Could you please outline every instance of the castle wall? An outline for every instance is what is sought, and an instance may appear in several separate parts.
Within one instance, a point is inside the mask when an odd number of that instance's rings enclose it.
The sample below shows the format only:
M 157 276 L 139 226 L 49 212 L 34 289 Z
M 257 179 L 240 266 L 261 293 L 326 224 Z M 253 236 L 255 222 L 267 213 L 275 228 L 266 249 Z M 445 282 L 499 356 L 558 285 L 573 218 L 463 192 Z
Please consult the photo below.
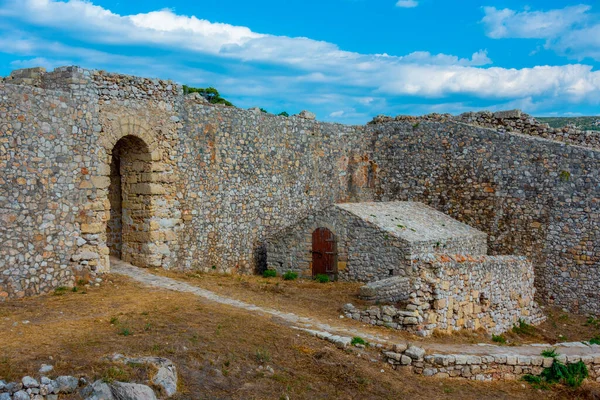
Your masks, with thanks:
M 181 186 L 185 242 L 178 254 L 181 268 L 215 269 L 228 272 L 250 272 L 257 266 L 266 264 L 264 241 L 268 235 L 294 223 L 314 211 L 334 203 L 347 200 L 350 192 L 359 184 L 368 185 L 361 166 L 368 163 L 350 157 L 364 128 L 322 123 L 296 117 L 286 118 L 227 107 L 216 107 L 197 104 L 191 97 L 186 100 L 183 116 L 184 127 L 178 145 L 178 152 L 181 156 L 178 164 L 182 179 Z M 356 171 L 349 171 L 349 164 L 359 166 Z
M 507 256 L 474 256 L 435 254 L 428 254 L 412 261 L 415 276 L 409 278 L 409 289 L 406 293 L 405 305 L 395 305 L 373 306 L 362 311 L 350 304 L 343 307 L 346 316 L 368 324 L 386 326 L 395 329 L 410 331 L 422 336 L 429 336 L 435 331 L 450 332 L 462 330 L 477 330 L 481 328 L 490 333 L 499 334 L 508 331 L 521 320 L 529 324 L 536 325 L 546 320 L 534 299 L 535 290 L 533 266 L 525 257 Z M 379 288 L 372 286 L 371 289 L 388 289 L 394 285 L 406 288 L 407 282 L 396 281 L 389 285 L 382 281 Z
M 183 97 L 181 88 L 171 82 L 132 77 L 68 67 L 46 73 L 38 69 L 21 71 L 0 83 L 0 117 L 1 161 L 7 172 L 0 179 L 1 236 L 3 245 L 0 249 L 0 299 L 48 292 L 61 285 L 68 285 L 76 279 L 93 279 L 99 274 L 110 270 L 110 250 L 137 266 L 249 272 L 264 262 L 263 240 L 269 231 L 285 226 L 326 205 L 348 199 L 371 185 L 374 168 L 356 151 L 363 128 L 320 123 L 297 117 L 285 118 L 232 108 L 209 105 L 194 96 Z M 119 154 L 119 172 L 115 169 L 113 151 L 122 140 L 136 143 L 130 155 Z M 118 204 L 118 185 L 121 189 L 122 214 L 111 210 L 111 204 Z M 113 232 L 120 225 L 114 218 L 121 218 L 122 238 Z
M 312 212 L 335 202 L 409 200 L 423 202 L 489 234 L 489 246 L 491 253 L 527 255 L 535 264 L 537 290 L 543 299 L 582 312 L 600 313 L 599 282 L 599 155 L 593 135 L 580 140 L 569 132 L 565 142 L 587 144 L 589 148 L 513 133 L 504 133 L 450 121 L 393 122 L 357 127 L 321 123 L 297 117 L 287 118 L 206 104 L 194 96 L 184 96 L 180 87 L 170 82 L 66 67 L 47 73 L 39 69 L 19 71 L 0 82 L 0 187 L 0 298 L 47 292 L 76 278 L 110 270 L 107 224 L 111 217 L 110 200 L 112 149 L 125 136 L 136 136 L 147 150 L 127 178 L 132 197 L 122 200 L 128 211 L 136 210 L 138 231 L 122 239 L 137 244 L 135 261 L 138 265 L 247 272 L 264 263 L 264 239 L 272 232 L 292 225 Z
M 535 265 L 537 291 L 544 300 L 581 312 L 600 313 L 600 275 L 597 267 L 600 257 L 600 151 L 592 148 L 581 147 L 514 133 L 504 133 L 453 122 L 420 121 L 416 123 L 397 122 L 369 125 L 368 132 L 377 139 L 371 154 L 380 167 L 376 198 L 383 201 L 398 200 L 421 201 L 469 225 L 488 233 L 490 254 L 505 255 L 514 254 L 528 256 Z
M 0 300 L 6 297 L 20 297 L 46 292 L 57 287 L 71 285 L 74 281 L 76 272 L 70 259 L 82 245 L 81 232 L 77 221 L 88 200 L 88 191 L 82 187 L 83 177 L 87 177 L 94 154 L 89 151 L 95 139 L 92 130 L 96 121 L 97 105 L 90 99 L 75 99 L 65 93 L 43 90 L 25 86 L 16 86 L 0 83 L 0 175 Z M 98 260 L 88 260 L 93 263 Z

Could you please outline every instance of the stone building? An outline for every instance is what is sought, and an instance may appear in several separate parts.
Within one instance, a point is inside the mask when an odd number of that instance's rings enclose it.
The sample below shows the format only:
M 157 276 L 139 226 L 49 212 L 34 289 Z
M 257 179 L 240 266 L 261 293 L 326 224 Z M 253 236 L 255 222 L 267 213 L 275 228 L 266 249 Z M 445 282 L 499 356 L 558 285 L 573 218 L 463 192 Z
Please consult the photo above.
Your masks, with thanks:
M 412 276 L 411 261 L 420 255 L 437 252 L 478 255 L 487 254 L 487 235 L 455 220 L 421 203 L 409 202 L 368 202 L 335 204 L 311 215 L 267 239 L 267 266 L 282 274 L 288 271 L 294 271 L 309 277 L 319 274 L 326 274 L 344 280 L 368 282 L 381 280 L 391 276 Z
M 410 201 L 423 203 L 487 234 L 487 246 L 491 255 L 515 254 L 532 260 L 538 294 L 544 301 L 582 312 L 600 314 L 600 159 L 599 135 L 570 129 L 553 130 L 520 113 L 474 114 L 457 117 L 434 115 L 422 117 L 377 118 L 365 127 L 316 122 L 309 112 L 286 118 L 259 112 L 209 104 L 196 95 L 185 96 L 181 87 L 173 82 L 86 70 L 76 67 L 62 67 L 48 73 L 41 68 L 16 71 L 0 81 L 0 290 L 0 299 L 38 294 L 110 271 L 110 253 L 140 266 L 247 273 L 265 265 L 265 238 L 335 203 Z
M 366 323 L 404 330 L 428 337 L 434 330 L 448 331 L 484 329 L 493 333 L 501 333 L 511 328 L 521 319 L 533 325 L 545 320 L 535 301 L 534 273 L 533 266 L 525 257 L 505 256 L 487 256 L 487 235 L 421 203 L 409 202 L 369 202 L 336 204 L 315 213 L 267 239 L 267 265 L 281 274 L 292 270 L 306 276 L 325 274 L 344 280 L 370 282 L 361 289 L 361 297 L 377 305 L 361 310 L 349 304 L 344 309 L 346 316 Z

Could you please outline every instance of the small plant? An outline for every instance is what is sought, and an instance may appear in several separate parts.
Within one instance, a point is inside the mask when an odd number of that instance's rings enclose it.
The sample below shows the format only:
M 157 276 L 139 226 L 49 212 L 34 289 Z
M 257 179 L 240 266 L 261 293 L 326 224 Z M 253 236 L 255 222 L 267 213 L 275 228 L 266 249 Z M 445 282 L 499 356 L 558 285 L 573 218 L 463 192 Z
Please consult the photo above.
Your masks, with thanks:
M 406 226 L 402 225 L 401 226 L 400 224 L 396 226 L 401 229 L 406 229 Z
M 358 344 L 359 345 L 367 346 L 368 344 L 369 343 L 362 338 L 360 337 L 353 337 L 350 344 L 354 346 Z
M 315 276 L 315 280 L 320 283 L 326 283 L 330 282 L 330 279 L 328 275 L 324 274 L 318 274 Z
M 151 323 L 146 323 L 144 327 L 144 331 L 149 331 L 152 327 Z
M 556 348 L 552 348 L 544 350 L 541 352 L 541 356 L 550 358 L 554 358 L 558 357 L 559 354 L 556 352 Z
M 133 332 L 127 327 L 122 327 L 119 331 L 119 335 L 125 336 L 129 336 L 133 334 Z
M 276 277 L 277 275 L 277 271 L 269 269 L 265 270 L 262 274 L 264 278 L 269 278 Z
M 214 265 L 210 268 L 212 268 L 212 270 L 216 270 L 217 269 L 216 265 Z
M 566 171 L 564 170 L 560 172 L 559 176 L 561 180 L 561 181 L 566 182 L 570 180 L 571 175 L 569 171 Z
M 262 108 L 260 108 L 260 111 L 263 113 L 268 113 L 266 109 Z
M 413 129 L 417 129 L 419 127 L 420 123 L 418 122 L 416 122 L 416 123 L 412 125 Z
M 498 343 L 502 344 L 506 344 L 506 339 L 504 335 L 492 335 L 492 341 Z
M 536 387 L 542 389 L 548 389 L 552 384 L 561 383 L 574 388 L 580 387 L 584 380 L 589 376 L 589 372 L 587 366 L 581 361 L 572 364 L 566 365 L 559 361 L 557 358 L 559 354 L 553 349 L 547 349 L 540 354 L 545 357 L 550 357 L 554 358 L 552 366 L 546 368 L 541 372 L 540 376 L 524 375 L 523 380 L 530 383 Z
M 111 383 L 115 381 L 129 381 L 130 377 L 128 372 L 122 369 L 117 367 L 112 366 L 107 370 L 105 371 L 102 377 L 103 381 L 107 383 Z
M 54 291 L 54 295 L 56 296 L 60 296 L 65 294 L 68 290 L 68 288 L 63 286 L 59 286 L 61 287 L 57 287 Z
M 287 281 L 292 281 L 297 279 L 298 277 L 298 273 L 292 271 L 288 271 L 283 275 L 283 279 Z
M 513 333 L 520 335 L 532 335 L 534 332 L 535 328 L 531 325 L 527 324 L 523 319 L 519 319 L 518 324 L 513 327 Z
M 285 111 L 282 112 L 277 115 L 285 117 L 289 117 L 289 113 L 288 113 Z
M 110 320 L 110 324 L 113 325 L 114 325 L 118 323 L 118 318 L 116 317 L 112 317 Z
M 72 292 L 76 293 L 77 291 L 78 293 L 78 288 L 79 287 L 75 286 L 72 288 Z
M 594 338 L 590 339 L 589 343 L 592 344 L 596 345 L 600 345 L 600 335 L 595 336 Z
M 255 356 L 256 360 L 260 363 L 265 363 L 270 361 L 270 355 L 267 349 L 258 349 L 255 354 Z
M 589 316 L 587 320 L 585 324 L 585 325 L 590 326 L 597 327 L 595 328 L 600 328 L 600 320 L 592 316 Z

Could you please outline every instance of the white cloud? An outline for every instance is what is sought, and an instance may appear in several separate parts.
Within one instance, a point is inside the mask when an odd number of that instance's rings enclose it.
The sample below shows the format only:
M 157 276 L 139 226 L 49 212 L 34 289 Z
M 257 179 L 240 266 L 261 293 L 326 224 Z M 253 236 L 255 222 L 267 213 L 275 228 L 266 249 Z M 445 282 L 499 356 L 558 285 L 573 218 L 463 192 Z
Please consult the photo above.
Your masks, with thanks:
M 418 6 L 418 1 L 412 0 L 398 0 L 398 2 L 396 4 L 397 7 L 406 8 L 413 8 Z
M 600 104 L 600 72 L 587 65 L 540 66 L 518 69 L 487 67 L 491 62 L 486 50 L 480 50 L 465 58 L 453 55 L 416 52 L 401 56 L 382 54 L 363 54 L 341 50 L 336 44 L 304 38 L 295 38 L 257 33 L 245 27 L 214 23 L 194 17 L 178 15 L 169 10 L 122 16 L 85 1 L 9 0 L 0 9 L 2 20 L 58 29 L 62 34 L 69 33 L 81 41 L 105 44 L 116 52 L 123 51 L 121 45 L 145 46 L 168 51 L 170 56 L 153 59 L 108 53 L 32 38 L 26 34 L 16 35 L 12 32 L 0 37 L 0 51 L 32 57 L 43 57 L 47 65 L 52 65 L 57 59 L 81 61 L 84 66 L 92 67 L 116 65 L 124 72 L 172 78 L 190 84 L 210 83 L 218 86 L 222 93 L 235 93 L 241 106 L 256 105 L 249 97 L 260 96 L 271 103 L 263 105 L 268 109 L 283 108 L 277 101 L 285 97 L 289 104 L 301 102 L 322 107 L 326 116 L 343 111 L 339 117 L 353 121 L 367 108 L 379 113 L 397 96 L 443 98 L 454 95 L 469 96 L 498 104 L 513 101 L 528 105 L 547 97 L 560 98 L 562 102 Z M 187 60 L 197 61 L 209 57 L 225 71 L 219 74 L 184 66 Z M 508 35 L 502 29 L 514 29 L 509 15 L 491 29 L 499 35 Z M 550 28 L 539 22 L 538 27 L 521 35 L 542 35 L 534 32 L 551 32 Z M 508 15 L 507 11 L 493 9 L 489 15 Z M 263 63 L 279 66 L 276 70 L 260 68 Z
M 545 39 L 545 48 L 555 50 L 558 54 L 581 60 L 587 56 L 600 61 L 600 15 L 591 13 L 592 8 L 587 5 L 578 5 L 546 11 L 531 11 L 527 10 L 520 12 L 509 9 L 500 10 L 493 7 L 484 7 L 484 16 L 481 22 L 485 25 L 487 35 L 493 39 L 511 38 L 534 39 Z
M 573 26 L 580 24 L 587 19 L 587 13 L 592 7 L 585 5 L 577 5 L 555 10 L 545 11 L 527 11 L 519 12 L 509 9 L 504 9 L 500 10 L 493 7 L 483 7 L 485 15 L 482 21 L 486 26 L 488 36 L 495 39 L 504 38 L 534 38 L 543 39 L 553 37 L 567 30 Z

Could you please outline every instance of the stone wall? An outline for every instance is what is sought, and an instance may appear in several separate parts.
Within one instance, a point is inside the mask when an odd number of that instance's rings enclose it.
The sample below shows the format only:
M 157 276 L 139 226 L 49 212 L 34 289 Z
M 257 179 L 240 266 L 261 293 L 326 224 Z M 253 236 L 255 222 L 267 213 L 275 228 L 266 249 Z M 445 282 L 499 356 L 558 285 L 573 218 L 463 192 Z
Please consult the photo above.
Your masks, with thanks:
M 79 189 L 95 155 L 89 149 L 95 139 L 92 129 L 97 122 L 98 105 L 89 99 L 75 99 L 63 93 L 0 83 L 0 189 L 0 294 L 0 299 L 10 296 L 19 297 L 47 292 L 59 286 L 67 286 L 73 284 L 76 272 L 70 259 L 85 243 L 78 221 L 89 199 L 86 190 Z
M 408 277 L 395 276 L 377 281 L 371 282 L 361 287 L 360 290 L 359 297 L 363 300 L 375 303 L 395 303 L 406 300 L 408 299 L 412 291 L 412 280 Z
M 76 279 L 94 279 L 97 274 L 109 271 L 111 253 L 137 265 L 170 268 L 249 272 L 264 262 L 264 239 L 268 232 L 302 218 L 312 210 L 349 198 L 348 192 L 364 192 L 357 185 L 369 190 L 373 169 L 364 157 L 354 155 L 356 142 L 364 128 L 319 123 L 302 117 L 285 118 L 232 108 L 211 105 L 194 95 L 183 97 L 180 87 L 169 82 L 66 67 L 49 73 L 36 69 L 17 72 L 0 83 L 0 163 L 5 173 L 0 178 L 0 235 L 3 245 L 0 249 L 0 299 L 48 292 L 59 286 L 68 286 Z M 119 153 L 119 145 L 123 140 L 136 143 L 134 152 Z M 119 184 L 121 188 L 121 215 L 117 210 Z
M 489 247 L 493 254 L 518 254 L 530 257 L 536 266 L 536 282 L 541 298 L 576 311 L 600 313 L 599 282 L 599 155 L 594 135 L 543 129 L 522 115 L 464 115 L 461 121 L 488 126 L 495 130 L 468 125 L 443 116 L 401 120 L 356 127 L 320 123 L 300 117 L 286 118 L 232 108 L 208 105 L 196 96 L 183 96 L 181 87 L 170 82 L 66 67 L 47 73 L 42 69 L 19 70 L 0 81 L 0 166 L 5 172 L 0 178 L 0 277 L 0 298 L 42 293 L 73 281 L 75 276 L 90 277 L 109 270 L 108 222 L 111 218 L 110 195 L 112 152 L 119 139 L 135 135 L 147 148 L 147 159 L 133 187 L 144 206 L 135 214 L 141 231 L 126 240 L 137 245 L 139 253 L 130 259 L 141 265 L 217 270 L 222 272 L 247 271 L 264 264 L 265 237 L 335 202 L 375 200 L 419 200 L 489 234 Z M 503 131 L 522 129 L 529 135 Z M 125 202 L 124 209 L 141 206 Z
M 593 350 L 597 352 L 589 353 L 590 347 L 582 343 L 571 343 L 581 350 L 581 353 L 568 355 L 560 354 L 555 358 L 542 356 L 538 353 L 534 355 L 521 349 L 503 349 L 497 346 L 489 346 L 487 351 L 482 348 L 480 354 L 427 354 L 422 348 L 400 344 L 390 351 L 385 351 L 384 355 L 388 362 L 396 367 L 403 367 L 410 368 L 414 373 L 442 379 L 453 378 L 462 378 L 480 381 L 515 380 L 519 379 L 526 375 L 540 376 L 545 369 L 550 367 L 556 362 L 567 365 L 582 362 L 588 368 L 589 380 L 599 382 L 600 378 L 600 355 L 596 346 Z M 541 345 L 535 345 L 538 351 L 548 347 Z M 557 351 L 566 350 L 559 343 Z
M 540 297 L 546 301 L 581 312 L 600 313 L 598 263 L 600 259 L 600 187 L 600 151 L 516 133 L 499 132 L 449 121 L 441 122 L 424 120 L 417 123 L 406 121 L 369 125 L 368 132 L 374 143 L 370 154 L 380 168 L 376 185 L 376 199 L 381 201 L 400 200 L 421 201 L 469 225 L 488 233 L 488 244 L 491 254 L 505 255 L 510 254 L 525 255 L 534 262 L 536 274 L 536 284 Z
M 361 311 L 350 304 L 344 307 L 344 313 L 350 318 L 374 325 L 386 326 L 395 329 L 410 331 L 422 336 L 429 336 L 435 331 L 449 332 L 461 330 L 477 330 L 481 328 L 493 334 L 498 334 L 509 330 L 521 320 L 533 325 L 541 323 L 545 319 L 534 300 L 535 290 L 533 283 L 533 265 L 523 257 L 501 256 L 467 256 L 461 255 L 451 256 L 439 254 L 426 256 L 412 262 L 415 276 L 411 278 L 410 289 L 403 304 L 399 306 L 391 305 L 373 306 Z

